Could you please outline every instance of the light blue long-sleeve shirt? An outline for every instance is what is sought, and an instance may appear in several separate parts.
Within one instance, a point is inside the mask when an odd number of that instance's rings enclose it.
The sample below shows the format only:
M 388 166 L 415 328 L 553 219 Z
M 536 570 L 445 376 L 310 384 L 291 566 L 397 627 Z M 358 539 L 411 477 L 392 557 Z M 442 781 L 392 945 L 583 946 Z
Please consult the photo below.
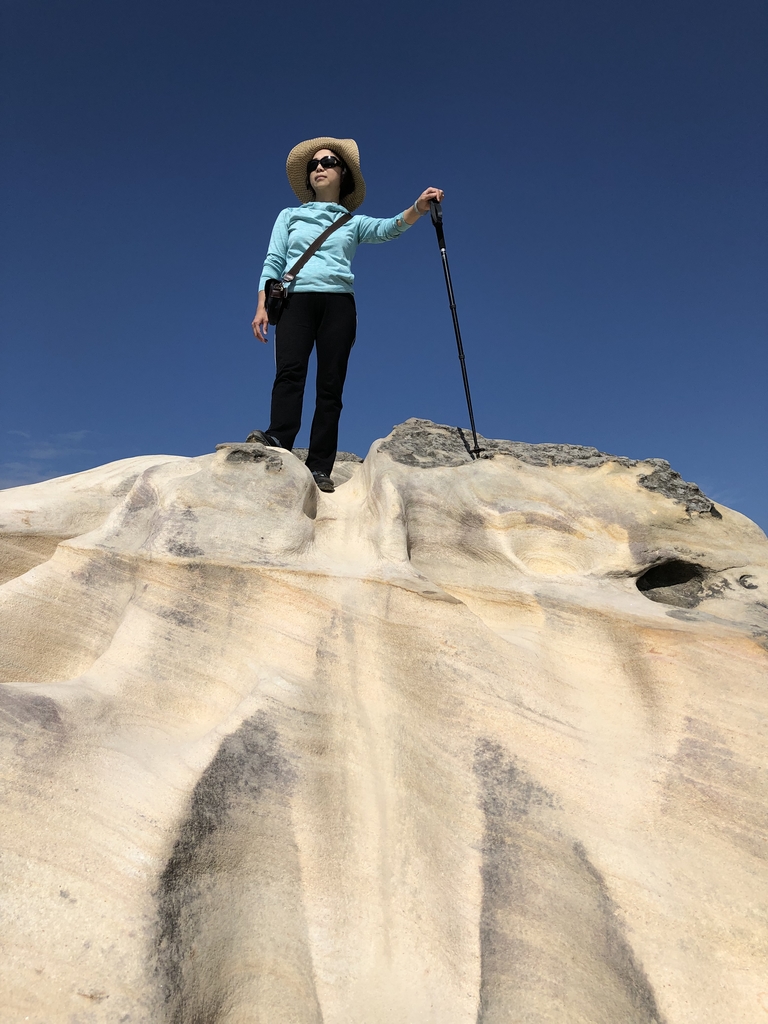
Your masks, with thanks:
M 333 233 L 300 271 L 290 291 L 301 292 L 317 292 L 354 293 L 354 276 L 351 269 L 351 262 L 360 243 L 378 243 L 396 239 L 410 226 L 401 214 L 393 218 L 381 219 L 358 215 Z M 263 290 L 267 279 L 280 279 L 283 273 L 291 268 L 315 239 L 332 223 L 348 211 L 340 204 L 324 202 L 308 202 L 299 207 L 284 209 L 278 216 L 273 229 L 258 289 Z

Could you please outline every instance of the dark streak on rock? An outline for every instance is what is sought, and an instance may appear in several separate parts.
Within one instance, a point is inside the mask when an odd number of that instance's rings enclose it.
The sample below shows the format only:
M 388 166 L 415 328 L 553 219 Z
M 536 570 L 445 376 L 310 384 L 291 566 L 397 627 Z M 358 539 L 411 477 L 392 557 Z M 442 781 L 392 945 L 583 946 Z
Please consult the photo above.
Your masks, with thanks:
M 532 780 L 516 763 L 514 759 L 509 759 L 501 746 L 486 739 L 479 739 L 476 745 L 474 771 L 485 783 L 482 793 L 482 806 L 488 824 L 491 828 L 506 824 L 511 818 L 516 820 L 528 814 L 533 806 L 545 806 L 554 810 L 555 804 L 553 795 Z
M 57 703 L 51 697 L 32 693 L 22 693 L 5 685 L 0 687 L 0 718 L 17 726 L 33 725 L 47 732 L 60 733 L 64 729 Z
M 653 990 L 646 975 L 636 958 L 622 931 L 620 921 L 620 909 L 611 896 L 604 878 L 589 859 L 583 845 L 578 841 L 573 844 L 573 851 L 587 874 L 592 880 L 601 905 L 604 921 L 602 958 L 614 975 L 620 979 L 639 1020 L 653 1022 L 663 1022 L 658 1008 Z
M 267 724 L 264 714 L 258 714 L 245 722 L 236 732 L 224 738 L 216 755 L 201 777 L 193 792 L 190 809 L 170 859 L 161 878 L 161 891 L 168 893 L 178 890 L 178 885 L 202 839 L 210 836 L 220 829 L 235 800 L 242 795 L 257 800 L 265 788 L 288 789 L 293 780 L 294 772 L 279 751 L 276 732 Z
M 476 743 L 474 770 L 480 786 L 480 799 L 485 821 L 482 872 L 483 893 L 480 924 L 481 972 L 477 1024 L 505 1024 L 512 1019 L 523 1024 L 576 1019 L 602 1024 L 664 1024 L 651 986 L 622 932 L 615 904 L 600 873 L 589 860 L 583 846 L 564 835 L 558 825 L 558 801 L 497 744 L 483 738 Z
M 280 750 L 277 734 L 260 712 L 225 739 L 193 791 L 189 810 L 159 882 L 157 958 L 168 1024 L 216 1024 L 227 1019 L 237 994 L 238 962 L 236 919 L 242 908 L 232 911 L 233 902 L 254 899 L 254 887 L 277 886 L 277 906 L 258 914 L 248 926 L 249 932 L 264 930 L 263 943 L 269 946 L 274 921 L 290 917 L 299 882 L 292 836 L 285 836 L 289 799 L 296 772 Z M 322 1021 L 309 967 L 297 969 L 305 990 L 299 994 L 309 1007 L 314 997 L 317 1013 L 306 1016 L 307 1024 Z M 287 873 L 282 882 L 264 868 L 264 858 L 272 857 L 273 870 Z M 302 961 L 301 938 L 297 950 L 288 941 L 281 951 L 293 950 L 297 961 Z M 226 924 L 229 916 L 233 922 L 228 936 Z M 277 858 L 272 847 L 278 843 Z
M 77 994 L 82 997 L 97 1002 L 101 1002 L 104 1000 L 109 998 L 109 994 L 102 991 L 94 991 L 86 992 L 78 989 Z
M 193 629 L 198 632 L 205 632 L 204 620 L 200 617 L 196 617 L 176 607 L 172 608 L 163 608 L 158 611 L 158 615 L 163 618 L 170 621 L 183 628 Z
M 157 500 L 156 492 L 149 482 L 143 476 L 135 482 L 128 495 L 123 505 L 123 513 L 126 517 L 137 514 L 139 512 L 154 505 Z
M 768 855 L 768 816 L 765 811 L 768 794 L 768 771 L 760 757 L 751 759 L 739 750 L 738 735 L 729 738 L 727 731 L 720 728 L 719 723 L 688 715 L 684 721 L 684 731 L 681 736 L 665 782 L 665 814 L 681 813 L 688 820 L 695 816 L 699 832 L 716 834 L 719 842 L 726 841 L 760 862 L 758 870 L 763 871 Z
M 135 577 L 137 573 L 137 569 L 134 563 L 108 551 L 89 551 L 88 556 L 79 568 L 72 571 L 71 578 L 78 583 L 87 588 L 97 589 L 102 588 L 108 591 L 115 589 L 116 582 Z
M 65 741 L 66 731 L 58 703 L 47 695 L 25 691 L 20 686 L 8 683 L 0 685 L 0 749 L 8 771 L 12 770 L 12 764 L 18 770 L 34 773 L 37 777 L 44 768 L 45 759 L 59 749 Z
M 204 550 L 192 544 L 181 541 L 172 540 L 167 543 L 166 547 L 168 552 L 176 557 L 191 558 L 198 558 L 204 555 Z
M 131 490 L 134 484 L 139 476 L 141 471 L 137 471 L 131 474 L 121 481 L 111 492 L 111 497 L 121 498 L 126 496 Z

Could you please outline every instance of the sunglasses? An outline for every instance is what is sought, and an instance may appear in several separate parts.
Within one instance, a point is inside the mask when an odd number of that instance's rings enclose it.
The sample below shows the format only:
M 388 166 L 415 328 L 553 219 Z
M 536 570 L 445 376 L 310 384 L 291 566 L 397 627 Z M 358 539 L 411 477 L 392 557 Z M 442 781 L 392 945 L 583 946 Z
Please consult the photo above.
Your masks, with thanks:
M 334 156 L 325 156 L 321 158 L 310 160 L 307 165 L 307 173 L 309 174 L 313 172 L 320 166 L 327 170 L 337 167 L 343 167 L 343 162 Z

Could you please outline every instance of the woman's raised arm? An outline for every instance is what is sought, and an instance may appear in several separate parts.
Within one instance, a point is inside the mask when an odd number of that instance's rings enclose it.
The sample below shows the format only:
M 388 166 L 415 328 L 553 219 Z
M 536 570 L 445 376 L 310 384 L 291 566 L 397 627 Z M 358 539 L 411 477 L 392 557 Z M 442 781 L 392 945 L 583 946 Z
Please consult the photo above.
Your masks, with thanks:
M 353 221 L 358 233 L 358 241 L 362 243 L 379 243 L 393 240 L 397 238 L 429 210 L 429 201 L 433 199 L 441 201 L 445 193 L 440 189 L 432 187 L 425 190 L 418 198 L 415 203 L 402 213 L 390 218 L 382 219 L 364 216 L 356 216 Z

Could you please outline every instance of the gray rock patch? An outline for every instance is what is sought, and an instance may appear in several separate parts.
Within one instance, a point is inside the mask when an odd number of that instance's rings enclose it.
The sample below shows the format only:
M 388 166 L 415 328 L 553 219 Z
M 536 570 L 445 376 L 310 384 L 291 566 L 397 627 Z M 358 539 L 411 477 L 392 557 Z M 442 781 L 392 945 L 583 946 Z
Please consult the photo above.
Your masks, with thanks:
M 637 460 L 602 452 L 593 447 L 554 443 L 529 444 L 525 442 L 486 438 L 478 434 L 479 446 L 485 450 L 480 458 L 492 458 L 498 455 L 509 455 L 527 464 L 537 466 L 577 466 L 595 468 L 611 462 L 630 468 L 640 465 L 652 466 L 651 472 L 640 477 L 637 484 L 683 505 L 688 513 L 709 514 L 718 519 L 723 518 L 714 504 L 695 483 L 684 481 L 666 460 L 655 458 Z M 438 424 L 422 419 L 412 418 L 395 427 L 391 434 L 378 449 L 388 454 L 396 463 L 422 468 L 455 467 L 470 464 L 473 460 L 470 450 L 471 434 L 465 429 Z

